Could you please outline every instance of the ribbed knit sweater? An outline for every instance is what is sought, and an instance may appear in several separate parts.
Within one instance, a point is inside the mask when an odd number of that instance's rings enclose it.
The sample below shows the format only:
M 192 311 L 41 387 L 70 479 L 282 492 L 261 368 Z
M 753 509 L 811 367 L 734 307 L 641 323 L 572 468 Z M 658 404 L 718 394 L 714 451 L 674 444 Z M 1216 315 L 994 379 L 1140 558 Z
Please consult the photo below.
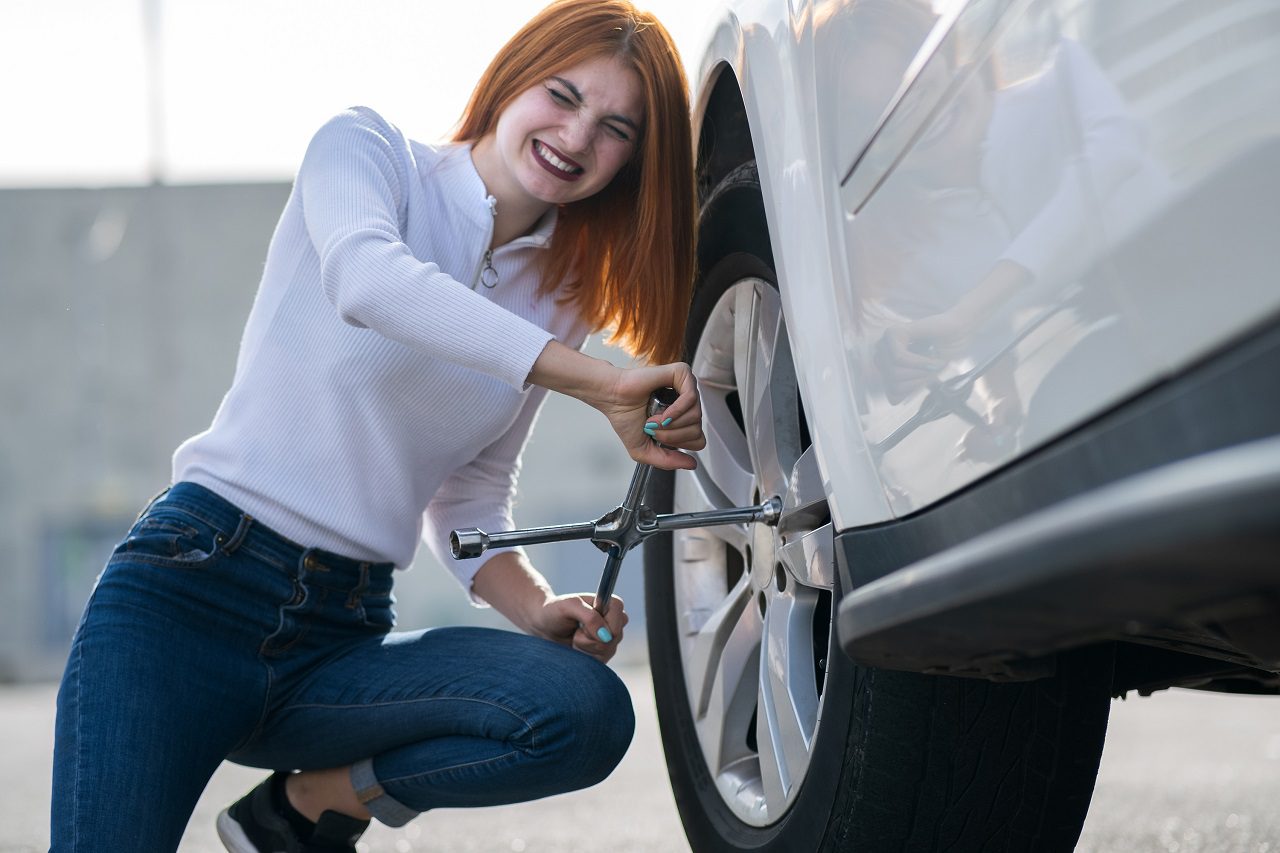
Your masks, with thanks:
M 183 443 L 173 455 L 173 478 L 203 484 L 289 539 L 359 559 L 409 565 L 421 536 L 468 590 L 475 571 L 499 549 L 460 563 L 448 556 L 447 536 L 454 527 L 508 530 L 520 455 L 545 392 L 524 381 L 536 359 L 551 338 L 580 349 L 588 332 L 571 306 L 537 294 L 540 260 L 554 227 L 554 210 L 529 234 L 494 249 L 490 260 L 499 281 L 491 290 L 479 281 L 492 234 L 494 205 L 464 144 L 426 145 L 408 139 L 371 109 L 354 107 L 331 120 L 312 138 L 268 250 L 264 273 L 243 335 L 232 384 L 208 429 Z

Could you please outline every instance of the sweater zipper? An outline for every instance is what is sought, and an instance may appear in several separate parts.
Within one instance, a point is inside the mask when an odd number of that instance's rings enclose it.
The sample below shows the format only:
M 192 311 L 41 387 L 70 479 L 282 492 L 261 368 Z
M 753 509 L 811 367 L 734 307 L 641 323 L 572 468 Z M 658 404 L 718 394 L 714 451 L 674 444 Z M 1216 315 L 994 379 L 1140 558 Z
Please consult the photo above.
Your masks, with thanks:
M 493 250 L 491 249 L 486 251 L 483 260 L 483 265 L 480 271 L 479 278 L 479 282 L 488 289 L 492 289 L 496 287 L 498 283 L 498 274 L 492 263 Z
M 499 283 L 498 274 L 492 263 L 493 249 L 489 248 L 485 251 L 480 269 L 475 280 L 488 289 L 494 289 Z M 496 219 L 496 198 L 490 194 L 486 199 L 492 219 Z M 492 227 L 490 233 L 492 240 Z M 471 289 L 475 290 L 475 284 Z

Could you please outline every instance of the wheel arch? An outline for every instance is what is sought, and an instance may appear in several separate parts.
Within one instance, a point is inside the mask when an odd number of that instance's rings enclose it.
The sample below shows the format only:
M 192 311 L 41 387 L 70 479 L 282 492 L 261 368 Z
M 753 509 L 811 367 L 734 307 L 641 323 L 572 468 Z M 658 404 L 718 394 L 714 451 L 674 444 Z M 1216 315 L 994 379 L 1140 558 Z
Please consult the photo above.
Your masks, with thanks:
M 746 108 L 736 75 L 728 63 L 723 63 L 713 72 L 701 115 L 697 146 L 697 179 L 699 207 L 697 257 L 699 279 L 720 260 L 736 252 L 752 253 L 772 266 L 775 260 L 755 161 L 756 152 Z

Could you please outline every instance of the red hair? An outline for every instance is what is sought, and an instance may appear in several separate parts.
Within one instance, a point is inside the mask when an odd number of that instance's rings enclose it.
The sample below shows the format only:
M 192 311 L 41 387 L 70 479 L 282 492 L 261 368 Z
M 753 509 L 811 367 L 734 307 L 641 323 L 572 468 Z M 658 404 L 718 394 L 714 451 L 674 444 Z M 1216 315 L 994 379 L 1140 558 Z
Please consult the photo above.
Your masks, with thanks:
M 632 158 L 603 190 L 588 198 L 562 207 L 544 266 L 541 293 L 552 293 L 564 285 L 565 297 L 594 329 L 612 329 L 612 341 L 651 361 L 671 361 L 679 358 L 693 280 L 695 210 L 691 130 L 687 82 L 673 39 L 652 14 L 639 11 L 627 0 L 557 0 L 534 17 L 497 53 L 477 84 L 453 138 L 459 142 L 475 142 L 495 129 L 500 114 L 514 98 L 564 69 L 601 56 L 618 58 L 636 72 L 642 84 L 645 121 Z

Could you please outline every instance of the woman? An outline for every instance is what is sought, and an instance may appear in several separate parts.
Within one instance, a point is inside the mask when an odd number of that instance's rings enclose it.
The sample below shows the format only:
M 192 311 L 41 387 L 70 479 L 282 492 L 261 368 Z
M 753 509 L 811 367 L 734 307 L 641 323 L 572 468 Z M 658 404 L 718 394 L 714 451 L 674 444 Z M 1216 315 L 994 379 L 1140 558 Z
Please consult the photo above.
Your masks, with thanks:
M 433 807 L 479 806 L 527 800 L 595 784 L 612 770 L 630 742 L 633 720 L 627 692 L 607 667 L 627 620 L 620 600 L 601 619 L 588 595 L 556 595 L 518 549 L 452 565 L 474 599 L 495 606 L 526 634 L 461 628 L 391 634 L 391 570 L 410 563 L 420 532 L 440 555 L 451 527 L 507 528 L 520 452 L 546 390 L 573 395 L 604 413 L 633 458 L 664 467 L 693 467 L 692 457 L 667 448 L 703 447 L 696 385 L 686 365 L 666 363 L 678 352 L 692 272 L 692 170 L 685 80 L 671 39 L 658 23 L 623 0 L 564 0 L 545 9 L 502 49 L 479 83 L 452 144 L 413 143 L 371 109 L 354 108 L 329 121 L 313 139 L 274 237 L 229 391 L 209 428 L 176 450 L 173 486 L 149 505 L 106 566 L 78 629 L 59 696 L 53 806 L 53 850 L 173 850 L 210 775 L 223 759 L 278 771 L 218 817 L 218 831 L 230 851 L 350 850 L 372 816 L 394 827 Z M 657 366 L 622 370 L 578 352 L 589 331 L 604 328 Z M 660 424 L 644 419 L 648 393 L 667 384 L 681 393 Z

